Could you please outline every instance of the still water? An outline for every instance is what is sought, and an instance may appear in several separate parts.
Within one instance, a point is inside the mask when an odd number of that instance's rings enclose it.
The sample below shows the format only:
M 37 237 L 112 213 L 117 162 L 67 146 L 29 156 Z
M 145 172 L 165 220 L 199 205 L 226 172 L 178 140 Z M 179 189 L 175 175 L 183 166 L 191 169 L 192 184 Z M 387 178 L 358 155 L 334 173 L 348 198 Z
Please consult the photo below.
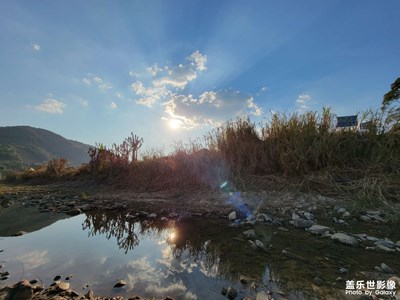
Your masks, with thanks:
M 125 214 L 91 213 L 57 221 L 49 226 L 19 237 L 4 237 L 0 241 L 2 271 L 7 270 L 11 277 L 1 284 L 11 284 L 23 279 L 37 279 L 48 287 L 56 275 L 60 275 L 64 278 L 70 276 L 71 288 L 80 293 L 86 293 L 87 289 L 93 289 L 95 296 L 123 296 L 127 298 L 136 295 L 144 297 L 157 297 L 168 296 L 178 299 L 228 299 L 220 293 L 222 288 L 233 287 L 238 291 L 238 299 L 248 296 L 254 299 L 258 291 L 271 290 L 274 299 L 323 299 L 328 294 L 336 299 L 337 291 L 343 290 L 342 285 L 333 285 L 339 275 L 338 270 L 345 266 L 350 272 L 341 276 L 345 279 L 354 279 L 359 271 L 370 271 L 383 260 L 390 263 L 393 256 L 368 252 L 358 249 L 333 243 L 326 239 L 316 238 L 302 231 L 280 231 L 275 227 L 263 225 L 256 225 L 255 230 L 258 238 L 266 245 L 272 244 L 272 248 L 267 251 L 252 248 L 243 235 L 244 228 L 231 228 L 226 220 L 216 219 L 192 219 L 183 223 L 171 221 L 150 223 L 127 220 Z M 123 288 L 112 288 L 121 279 L 127 283 Z M 257 284 L 257 289 L 251 286 L 252 281 Z M 239 281 L 244 278 L 248 283 L 244 284 Z M 286 251 L 283 256 L 282 249 Z M 315 278 L 319 280 L 316 285 Z

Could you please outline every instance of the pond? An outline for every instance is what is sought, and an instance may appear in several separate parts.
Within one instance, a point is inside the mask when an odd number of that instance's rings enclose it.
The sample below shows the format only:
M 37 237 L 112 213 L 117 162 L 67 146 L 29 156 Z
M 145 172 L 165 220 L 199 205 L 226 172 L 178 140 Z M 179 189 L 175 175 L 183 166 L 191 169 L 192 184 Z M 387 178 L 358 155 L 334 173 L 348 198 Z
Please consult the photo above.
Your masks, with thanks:
M 270 291 L 275 299 L 323 299 L 327 294 L 339 300 L 344 289 L 346 279 L 366 278 L 368 272 L 373 272 L 376 265 L 385 262 L 395 268 L 400 267 L 392 254 L 376 253 L 335 243 L 327 239 L 318 238 L 299 230 L 284 231 L 272 226 L 256 224 L 254 228 L 258 239 L 266 245 L 273 245 L 266 250 L 253 249 L 242 233 L 247 227 L 233 228 L 226 219 L 194 218 L 184 222 L 166 221 L 129 220 L 125 213 L 105 213 L 95 212 L 60 220 L 39 230 L 17 237 L 5 237 L 0 240 L 0 260 L 11 276 L 1 284 L 11 284 L 23 279 L 37 279 L 48 287 L 56 275 L 60 275 L 64 281 L 68 276 L 72 289 L 82 294 L 91 288 L 96 296 L 121 296 L 128 298 L 137 295 L 144 297 L 161 297 L 169 296 L 175 299 L 228 299 L 220 293 L 223 288 L 234 287 L 238 293 L 237 299 L 248 297 L 253 300 L 259 291 Z M 112 287 L 121 279 L 127 284 L 121 288 Z M 345 268 L 348 272 L 340 274 L 340 268 Z

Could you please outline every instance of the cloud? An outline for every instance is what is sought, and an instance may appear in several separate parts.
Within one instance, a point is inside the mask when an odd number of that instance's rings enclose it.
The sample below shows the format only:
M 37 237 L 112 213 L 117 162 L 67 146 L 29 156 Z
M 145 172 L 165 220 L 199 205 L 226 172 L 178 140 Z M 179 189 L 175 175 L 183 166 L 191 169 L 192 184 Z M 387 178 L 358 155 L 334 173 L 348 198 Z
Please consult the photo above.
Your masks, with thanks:
M 158 67 L 157 63 L 154 64 L 154 65 L 148 68 L 145 69 L 154 77 L 156 77 L 158 73 L 163 71 L 163 69 Z
M 33 269 L 43 265 L 49 262 L 49 259 L 45 256 L 47 256 L 48 252 L 47 250 L 43 251 L 34 251 L 26 253 L 17 257 L 17 260 L 21 262 L 24 266 L 25 269 Z
M 88 74 L 88 77 L 83 78 L 82 81 L 85 85 L 89 86 L 94 85 L 103 90 L 107 90 L 112 88 L 112 85 L 104 80 L 104 79 L 99 76 L 95 76 L 91 74 Z
M 33 43 L 32 46 L 33 50 L 38 51 L 42 50 L 41 49 L 41 46 L 39 44 L 35 43 Z
M 207 56 L 202 54 L 201 54 L 198 50 L 193 53 L 192 53 L 188 59 L 193 61 L 194 62 L 197 69 L 197 70 L 204 71 L 208 69 L 205 66 L 205 65 L 207 61 Z
M 305 112 L 311 109 L 311 106 L 315 104 L 316 102 L 314 101 L 313 103 L 311 96 L 307 94 L 302 94 L 298 96 L 296 100 L 296 111 L 301 112 Z
M 56 114 L 54 113 L 62 114 L 64 109 L 66 105 L 64 103 L 54 99 L 44 99 L 42 103 L 36 106 L 34 106 L 35 109 L 49 113 L 51 113 Z
M 194 98 L 192 94 L 186 95 L 174 93 L 170 96 L 169 100 L 163 103 L 165 113 L 168 117 L 163 120 L 177 119 L 181 120 L 184 125 L 181 127 L 187 129 L 192 129 L 199 126 L 208 125 L 217 126 L 230 119 L 248 114 L 258 116 L 262 114 L 261 108 L 256 105 L 253 98 L 238 91 L 228 90 L 222 90 L 218 91 L 208 91 L 201 94 L 198 99 Z
M 131 84 L 131 88 L 137 97 L 136 103 L 150 108 L 157 104 L 161 105 L 164 109 L 164 116 L 161 118 L 166 121 L 174 120 L 178 120 L 182 122 L 181 128 L 190 130 L 200 126 L 208 125 L 217 126 L 228 120 L 239 116 L 248 115 L 260 116 L 263 110 L 256 103 L 252 96 L 234 90 L 205 91 L 196 96 L 185 92 L 187 86 L 197 78 L 200 71 L 206 71 L 207 56 L 202 54 L 197 50 L 187 57 L 185 62 L 178 65 L 168 66 L 161 68 L 156 64 L 146 69 L 152 76 L 152 80 L 149 82 L 137 80 Z
M 88 107 L 89 103 L 87 100 L 83 99 L 80 99 L 78 100 L 80 105 L 83 107 Z
M 196 300 L 197 298 L 195 295 L 190 292 L 188 292 L 186 287 L 184 286 L 182 282 L 178 283 L 174 283 L 166 287 L 161 287 L 155 284 L 150 284 L 146 289 L 146 293 L 150 294 L 156 297 L 162 297 L 166 295 L 175 295 L 175 297 L 177 297 L 181 299 L 190 300 Z
M 111 109 L 116 109 L 119 107 L 117 105 L 113 100 L 110 105 Z

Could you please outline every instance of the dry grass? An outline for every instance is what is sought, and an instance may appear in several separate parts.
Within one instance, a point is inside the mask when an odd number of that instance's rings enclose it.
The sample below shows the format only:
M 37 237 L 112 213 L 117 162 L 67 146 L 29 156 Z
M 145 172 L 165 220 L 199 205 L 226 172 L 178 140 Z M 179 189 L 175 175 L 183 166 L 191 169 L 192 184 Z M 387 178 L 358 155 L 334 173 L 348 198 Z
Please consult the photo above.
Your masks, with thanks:
M 368 130 L 364 132 L 353 130 L 336 131 L 334 127 L 334 116 L 329 109 L 324 109 L 320 115 L 314 112 L 293 115 L 275 114 L 270 121 L 258 126 L 245 118 L 231 121 L 207 134 L 204 143 L 194 142 L 186 146 L 178 145 L 172 154 L 166 156 L 161 149 L 148 151 L 142 155 L 142 160 L 129 159 L 130 147 L 107 149 L 103 146 L 91 150 L 91 162 L 79 169 L 68 169 L 62 161 L 55 160 L 32 171 L 27 171 L 18 175 L 20 179 L 27 180 L 35 177 L 52 178 L 90 177 L 102 182 L 132 189 L 145 190 L 213 188 L 218 188 L 223 181 L 229 180 L 239 189 L 288 189 L 317 192 L 326 195 L 338 195 L 360 199 L 365 204 L 381 204 L 390 201 L 400 201 L 400 132 L 385 127 L 383 115 L 369 110 L 362 118 L 370 121 Z M 114 149 L 128 149 L 123 156 Z

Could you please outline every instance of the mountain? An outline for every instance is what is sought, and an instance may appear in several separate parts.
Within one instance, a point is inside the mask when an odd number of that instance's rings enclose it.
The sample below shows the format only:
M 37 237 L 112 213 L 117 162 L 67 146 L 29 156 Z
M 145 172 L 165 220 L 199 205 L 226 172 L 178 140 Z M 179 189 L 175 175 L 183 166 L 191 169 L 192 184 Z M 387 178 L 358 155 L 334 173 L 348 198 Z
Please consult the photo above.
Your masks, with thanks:
M 67 139 L 53 132 L 43 129 L 26 126 L 11 126 L 9 127 L 0 127 L 0 172 L 6 170 L 14 170 L 36 165 L 49 160 L 49 159 L 62 157 L 68 160 L 70 166 L 78 166 L 89 161 L 88 151 L 89 145 Z

